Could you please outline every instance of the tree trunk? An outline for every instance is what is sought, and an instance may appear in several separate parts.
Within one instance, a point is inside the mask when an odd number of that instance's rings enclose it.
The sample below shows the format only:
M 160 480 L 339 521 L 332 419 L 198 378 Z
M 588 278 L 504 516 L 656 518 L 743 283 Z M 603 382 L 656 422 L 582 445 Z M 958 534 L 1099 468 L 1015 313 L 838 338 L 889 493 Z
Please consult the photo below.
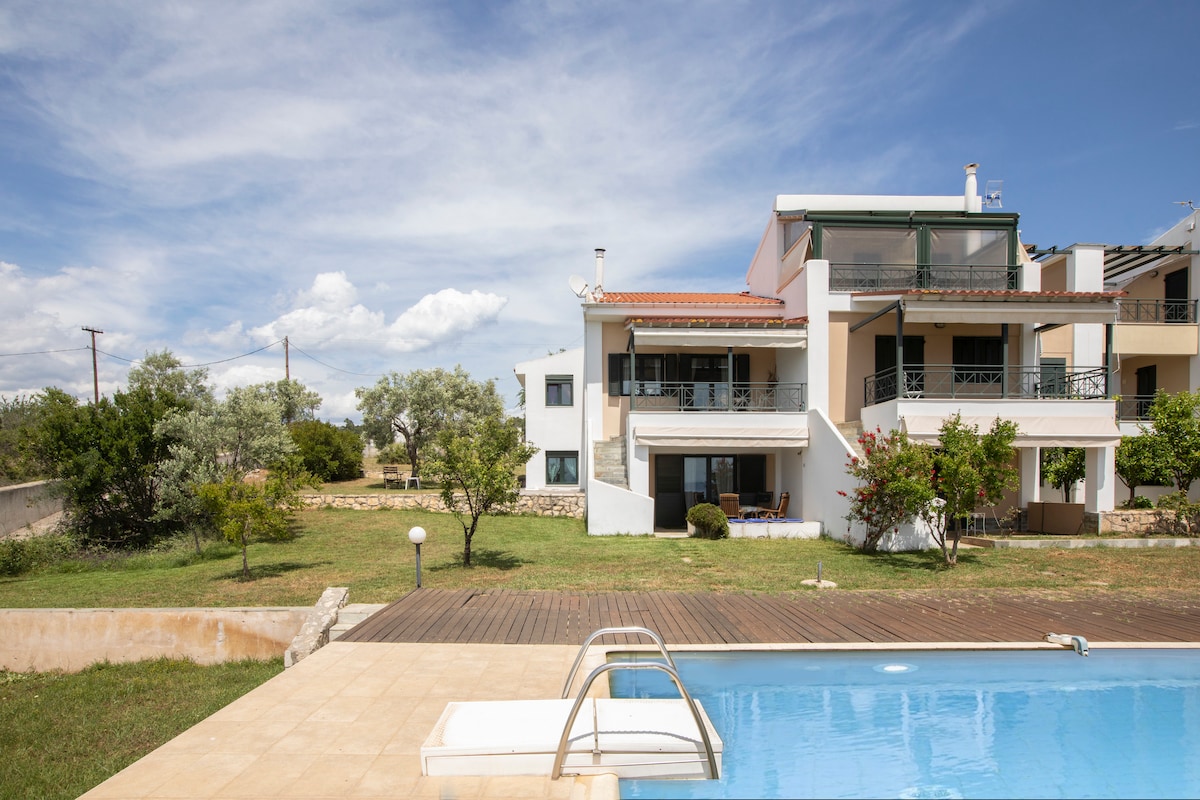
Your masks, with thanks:
M 247 549 L 248 545 L 247 536 L 249 523 L 246 523 L 241 536 L 242 564 L 242 575 L 244 580 L 250 580 L 250 575 L 248 564 Z

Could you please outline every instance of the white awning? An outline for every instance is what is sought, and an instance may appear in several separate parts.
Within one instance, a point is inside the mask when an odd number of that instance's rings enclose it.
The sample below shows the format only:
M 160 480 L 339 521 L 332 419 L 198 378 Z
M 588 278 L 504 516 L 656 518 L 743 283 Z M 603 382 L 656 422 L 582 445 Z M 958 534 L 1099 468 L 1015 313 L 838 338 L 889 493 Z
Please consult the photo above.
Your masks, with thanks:
M 906 297 L 902 300 L 905 322 L 975 323 L 988 321 L 1037 324 L 1048 323 L 1074 324 L 1091 323 L 1114 323 L 1117 318 L 1117 305 L 1115 300 L 1081 302 L 1048 302 L 999 297 L 982 298 L 974 300 L 944 300 Z
M 635 346 L 643 343 L 658 346 L 776 348 L 796 348 L 805 347 L 807 343 L 807 328 L 791 327 L 787 328 L 777 327 L 755 328 L 721 327 L 712 328 L 696 327 L 659 327 L 655 328 L 633 327 Z
M 1014 444 L 1018 447 L 1106 447 L 1120 445 L 1121 434 L 1114 420 L 1108 417 L 1056 417 L 1006 416 L 1001 418 L 1017 423 L 1018 431 Z M 906 416 L 901 419 L 901 428 L 912 440 L 929 443 L 937 443 L 944 418 L 935 416 Z M 981 434 L 990 429 L 995 417 L 965 415 L 961 417 L 964 424 L 977 426 Z
M 694 447 L 807 447 L 809 438 L 807 428 L 727 427 L 651 427 L 639 426 L 635 431 L 635 444 L 649 446 Z

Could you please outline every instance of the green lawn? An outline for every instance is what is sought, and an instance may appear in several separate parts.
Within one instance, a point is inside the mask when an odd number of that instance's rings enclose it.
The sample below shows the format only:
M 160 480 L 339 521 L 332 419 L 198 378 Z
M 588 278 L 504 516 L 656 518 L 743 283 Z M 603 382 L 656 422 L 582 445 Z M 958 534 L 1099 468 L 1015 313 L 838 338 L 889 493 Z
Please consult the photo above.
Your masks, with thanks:
M 429 532 L 423 550 L 423 585 L 429 588 L 505 588 L 592 591 L 813 591 L 800 583 L 815 576 L 819 561 L 825 578 L 845 589 L 952 589 L 977 588 L 1127 590 L 1142 592 L 1200 588 L 1200 548 L 992 550 L 963 550 L 956 568 L 942 566 L 940 552 L 866 555 L 834 540 L 712 540 L 587 536 L 580 521 L 519 516 L 484 518 L 473 542 L 473 566 L 462 567 L 463 530 L 452 515 L 415 511 L 310 510 L 300 514 L 294 541 L 253 545 L 248 553 L 254 580 L 240 581 L 240 554 L 228 545 L 210 544 L 199 559 L 184 544 L 166 552 L 61 565 L 51 571 L 0 579 L 0 607 L 291 606 L 312 604 L 327 586 L 349 586 L 351 602 L 389 602 L 414 587 L 414 549 L 407 539 L 408 528 L 419 524 Z
M 0 672 L 0 774 L 0 800 L 74 798 L 283 670 L 282 658 L 269 661 L 244 661 L 204 667 L 184 661 L 159 660 L 128 664 L 97 664 L 77 674 Z

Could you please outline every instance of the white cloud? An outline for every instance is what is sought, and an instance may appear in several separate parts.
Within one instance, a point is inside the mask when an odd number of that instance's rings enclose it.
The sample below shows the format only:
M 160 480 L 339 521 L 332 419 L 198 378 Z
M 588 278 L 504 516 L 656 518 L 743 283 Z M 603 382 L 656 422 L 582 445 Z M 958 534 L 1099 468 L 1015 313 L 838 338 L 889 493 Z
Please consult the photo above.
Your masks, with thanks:
M 374 342 L 394 352 L 412 352 L 450 341 L 496 319 L 507 301 L 505 297 L 476 290 L 466 293 L 453 289 L 445 289 L 424 296 L 389 324 L 383 311 L 372 310 L 357 302 L 357 290 L 342 272 L 317 274 L 310 288 L 297 293 L 294 307 L 275 320 L 250 330 L 250 336 L 265 342 L 292 336 L 321 345 L 349 342 Z

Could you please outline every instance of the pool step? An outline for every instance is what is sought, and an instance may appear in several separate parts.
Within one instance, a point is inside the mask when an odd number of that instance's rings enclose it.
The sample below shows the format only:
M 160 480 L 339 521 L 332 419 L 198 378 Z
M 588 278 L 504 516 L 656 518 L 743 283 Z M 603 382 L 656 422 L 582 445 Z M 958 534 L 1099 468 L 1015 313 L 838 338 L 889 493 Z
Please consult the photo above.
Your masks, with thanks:
M 344 633 L 386 606 L 386 604 L 374 604 L 352 603 L 346 605 L 338 610 L 337 620 L 329 631 L 329 640 L 333 641 L 341 637 Z

